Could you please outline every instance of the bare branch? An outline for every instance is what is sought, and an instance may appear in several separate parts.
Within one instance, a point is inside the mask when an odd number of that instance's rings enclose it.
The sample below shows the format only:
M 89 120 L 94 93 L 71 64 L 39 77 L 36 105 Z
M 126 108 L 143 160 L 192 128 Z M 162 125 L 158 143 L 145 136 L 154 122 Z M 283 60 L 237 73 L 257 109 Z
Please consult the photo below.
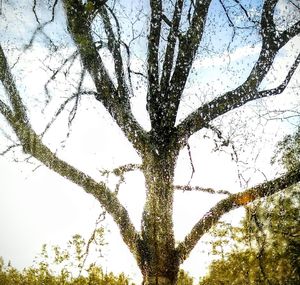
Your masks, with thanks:
M 206 188 L 197 186 L 183 185 L 175 185 L 174 188 L 175 190 L 188 191 L 197 191 L 204 192 L 212 194 L 228 195 L 232 195 L 233 194 L 226 190 L 216 190 L 212 188 Z
M 19 120 L 28 122 L 25 107 L 22 102 L 21 98 L 17 89 L 14 81 L 4 53 L 1 44 L 0 46 L 0 81 L 2 81 L 3 86 L 7 93 L 11 104 L 13 109 L 14 116 L 16 116 Z M 3 115 L 7 118 L 6 114 L 9 116 L 11 116 L 10 112 L 5 104 L 1 101 L 1 108 L 3 111 Z
M 117 18 L 114 13 L 112 9 L 109 9 L 110 13 L 112 14 L 117 27 L 118 33 L 116 38 L 107 11 L 105 7 L 103 7 L 100 11 L 104 25 L 106 34 L 107 34 L 108 40 L 108 48 L 112 54 L 114 62 L 119 92 L 123 95 L 120 95 L 128 98 L 128 90 L 125 79 L 123 64 L 123 59 L 121 54 L 120 45 L 121 41 L 120 34 L 120 26 Z
M 189 185 L 192 179 L 195 172 L 195 169 L 192 157 L 191 150 L 189 143 L 187 141 L 187 148 L 189 157 L 190 163 L 192 170 L 191 176 L 188 184 Z
M 137 151 L 142 152 L 145 148 L 145 144 L 148 138 L 147 134 L 138 123 L 132 114 L 129 99 L 124 93 L 116 89 L 105 68 L 104 64 L 99 54 L 91 34 L 90 23 L 85 10 L 85 6 L 80 1 L 74 0 L 64 0 L 69 30 L 79 51 L 84 68 L 88 71 L 94 82 L 97 92 L 95 98 L 102 103 L 109 112 L 112 117 L 117 123 L 128 139 L 133 145 Z
M 125 174 L 128 172 L 139 170 L 143 169 L 142 168 L 142 166 L 138 164 L 127 164 L 122 166 L 121 166 L 110 171 L 111 170 L 101 170 L 100 172 L 102 176 L 106 176 L 107 177 L 111 174 L 112 174 L 119 177 L 119 180 L 115 187 L 115 193 L 118 194 L 121 184 L 125 182 Z
M 52 5 L 52 10 L 51 19 L 41 24 L 38 16 L 36 12 L 36 0 L 34 0 L 33 6 L 32 9 L 33 12 L 38 25 L 33 34 L 28 44 L 26 45 L 25 50 L 31 47 L 38 33 L 41 33 L 50 40 L 51 43 L 53 44 L 52 40 L 44 33 L 44 28 L 48 25 L 54 21 L 55 17 L 55 9 L 58 3 L 58 0 L 55 0 L 53 6 Z
M 185 35 L 181 36 L 179 40 L 178 53 L 177 57 L 174 71 L 169 84 L 168 89 L 166 93 L 168 105 L 166 108 L 168 111 L 168 122 L 170 126 L 174 126 L 181 95 L 185 86 L 191 67 L 202 37 L 204 29 L 204 25 L 210 4 L 211 0 L 200 1 L 196 1 L 193 15 L 191 23 L 189 28 Z
M 268 90 L 260 91 L 259 94 L 260 97 L 259 98 L 281 94 L 286 88 L 291 79 L 294 74 L 300 63 L 300 55 L 299 53 L 296 59 L 288 73 L 285 79 L 282 84 L 281 84 L 275 88 Z
M 221 216 L 239 207 L 244 206 L 256 200 L 257 199 L 272 195 L 277 192 L 285 189 L 297 183 L 299 183 L 300 179 L 300 169 L 295 169 L 276 179 L 266 182 L 242 192 L 230 195 L 229 197 L 224 199 L 219 202 L 204 215 L 196 224 L 191 231 L 182 242 L 178 245 L 177 249 L 178 257 L 181 262 L 185 260 L 188 256 L 201 237 L 219 220 Z
M 1 157 L 2 156 L 6 154 L 13 149 L 17 147 L 20 147 L 22 145 L 18 144 L 13 144 L 15 145 L 11 145 L 7 147 L 4 151 L 0 152 Z
M 49 23 L 54 21 L 55 15 L 55 9 L 58 3 L 58 0 L 54 0 L 54 2 L 52 8 L 52 15 L 50 21 L 49 19 Z
M 192 134 L 204 127 L 211 121 L 216 118 L 232 110 L 242 106 L 251 101 L 258 99 L 281 94 L 284 91 L 291 79 L 299 65 L 300 61 L 300 54 L 299 54 L 290 69 L 287 75 L 282 84 L 275 88 L 258 92 L 256 89 L 253 92 L 251 86 L 248 86 L 245 90 L 244 84 L 236 89 L 232 91 L 230 91 L 206 104 L 199 108 L 188 116 L 184 121 L 177 126 L 178 133 L 183 147 L 186 143 L 186 139 Z
M 148 87 L 147 102 L 147 106 L 152 124 L 155 124 L 158 118 L 162 116 L 162 114 L 159 114 L 160 106 L 158 98 L 159 98 L 159 68 L 158 55 L 160 39 L 161 30 L 162 8 L 162 0 L 150 0 L 151 14 L 150 24 L 150 28 L 148 40 Z
M 283 92 L 299 64 L 299 55 L 288 73 L 287 77 L 281 85 L 274 89 L 261 92 L 258 92 L 257 89 L 273 64 L 274 59 L 281 47 L 287 43 L 291 38 L 300 32 L 299 22 L 297 23 L 287 30 L 283 32 L 279 33 L 276 28 L 273 17 L 275 7 L 278 1 L 276 0 L 271 1 L 265 1 L 261 21 L 262 48 L 258 59 L 245 82 L 233 91 L 230 91 L 206 104 L 199 108 L 185 119 L 177 128 L 178 129 L 180 141 L 181 139 L 184 146 L 186 143 L 186 139 L 192 134 L 204 127 L 206 123 L 208 123 L 217 117 L 243 105 L 250 101 L 268 96 L 276 95 Z
M 288 1 L 296 8 L 300 10 L 300 6 L 294 3 L 293 0 Z
M 100 172 L 102 176 L 107 176 L 111 174 L 113 174 L 117 176 L 122 176 L 126 173 L 131 171 L 140 170 L 142 169 L 141 165 L 137 164 L 126 164 L 112 170 L 101 170 Z
M 38 24 L 40 24 L 40 22 L 36 12 L 36 0 L 34 0 L 33 3 L 32 11 L 33 11 L 35 18 Z
M 162 92 L 166 93 L 168 85 L 169 85 L 170 78 L 173 65 L 175 50 L 176 43 L 176 39 L 178 35 L 179 26 L 181 17 L 183 4 L 184 0 L 177 0 L 176 3 L 173 15 L 173 18 L 170 24 L 170 29 L 167 41 L 167 45 L 163 66 L 163 72 L 161 82 L 161 88 Z
M 77 57 L 79 53 L 78 51 L 75 51 L 63 61 L 59 67 L 55 70 L 53 72 L 51 76 L 47 81 L 44 86 L 45 91 L 47 96 L 48 96 L 48 100 L 50 97 L 48 87 L 48 86 L 52 80 L 54 80 L 56 77 L 63 69 L 66 65 L 67 63 L 71 61 L 70 67 L 69 67 L 70 69 L 72 65 Z
M 94 229 L 88 241 L 87 242 L 84 254 L 82 255 L 84 256 L 81 266 L 80 264 L 79 276 L 80 276 L 84 267 L 90 252 L 90 246 L 93 244 L 91 243 L 96 243 L 96 239 L 98 234 L 99 236 L 99 230 L 103 230 L 103 227 L 99 227 L 99 224 L 105 220 L 106 216 L 106 211 L 102 211 L 99 215 L 95 223 Z M 105 244 L 102 240 L 100 245 L 105 245 Z M 103 231 L 100 231 L 100 234 L 103 234 Z M 97 245 L 99 245 L 98 242 Z
M 55 121 L 65 108 L 69 102 L 70 103 L 73 100 L 77 98 L 77 94 L 75 94 L 68 98 L 61 104 L 59 108 L 55 113 L 51 120 L 46 126 L 44 130 L 41 135 L 42 138 L 44 135 L 49 129 Z
M 236 2 L 242 10 L 246 16 L 248 20 L 255 24 L 257 24 L 259 23 L 251 19 L 251 16 L 250 18 L 249 14 L 246 9 L 240 2 L 239 0 L 234 0 L 234 2 Z
M 229 22 L 229 26 L 232 27 L 234 27 L 235 26 L 231 19 L 225 6 L 222 0 L 219 0 L 220 3 L 222 7 Z

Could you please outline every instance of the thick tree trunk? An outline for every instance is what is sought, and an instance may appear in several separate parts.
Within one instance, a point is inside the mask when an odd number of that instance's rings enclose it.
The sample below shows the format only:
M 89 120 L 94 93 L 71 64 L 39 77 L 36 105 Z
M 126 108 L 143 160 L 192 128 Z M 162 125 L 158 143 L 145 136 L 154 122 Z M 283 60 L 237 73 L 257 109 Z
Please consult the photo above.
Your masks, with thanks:
M 142 236 L 144 247 L 141 256 L 141 270 L 144 276 L 144 284 L 150 285 L 154 284 L 159 285 L 172 285 L 176 283 L 177 276 L 179 268 L 179 261 L 175 249 L 175 242 L 172 217 L 173 215 L 173 181 L 176 155 L 170 151 L 164 151 L 164 152 L 148 154 L 144 161 L 143 169 L 146 181 L 147 193 L 142 223 Z

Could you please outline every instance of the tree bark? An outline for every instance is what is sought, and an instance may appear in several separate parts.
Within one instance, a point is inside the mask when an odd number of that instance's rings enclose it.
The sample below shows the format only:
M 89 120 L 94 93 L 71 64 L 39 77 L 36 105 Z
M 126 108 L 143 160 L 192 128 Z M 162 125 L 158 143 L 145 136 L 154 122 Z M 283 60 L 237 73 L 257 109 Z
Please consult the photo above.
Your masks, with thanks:
M 147 276 L 144 278 L 143 285 L 175 285 L 177 281 L 171 280 L 167 277 L 158 276 L 150 277 L 152 276 L 148 277 Z
M 154 151 L 145 155 L 144 159 L 143 170 L 147 188 L 146 201 L 143 214 L 142 225 L 142 239 L 145 245 L 141 254 L 142 263 L 141 268 L 144 278 L 144 284 L 157 284 L 161 285 L 168 284 L 175 284 L 179 268 L 179 260 L 175 248 L 175 242 L 172 216 L 173 214 L 173 197 L 174 189 L 173 182 L 176 157 L 173 151 L 161 150 L 157 153 Z

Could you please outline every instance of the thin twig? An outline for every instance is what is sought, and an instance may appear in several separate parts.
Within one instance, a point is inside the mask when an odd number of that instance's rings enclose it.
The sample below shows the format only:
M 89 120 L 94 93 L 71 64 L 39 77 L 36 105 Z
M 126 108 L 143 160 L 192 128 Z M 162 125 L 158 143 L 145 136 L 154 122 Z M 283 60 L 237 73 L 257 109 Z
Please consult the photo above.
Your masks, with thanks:
M 189 144 L 187 141 L 187 148 L 189 157 L 190 163 L 192 170 L 191 176 L 189 181 L 188 184 L 189 185 L 192 179 L 195 172 L 195 169 L 192 158 L 191 149 Z
M 230 195 L 233 194 L 226 190 L 216 190 L 212 188 L 206 188 L 197 186 L 183 185 L 185 186 L 179 185 L 175 185 L 174 188 L 175 190 L 188 191 L 199 191 L 208 193 L 213 194 L 228 195 Z
M 96 220 L 94 229 L 86 245 L 86 249 L 84 255 L 83 253 L 84 258 L 81 265 L 80 264 L 79 276 L 80 276 L 84 267 L 89 254 L 91 244 L 94 242 L 96 243 L 96 236 L 97 232 L 99 229 L 99 224 L 105 220 L 106 216 L 106 211 L 102 211 L 99 215 L 97 219 Z M 104 245 L 106 243 L 104 243 L 100 245 Z
M 7 147 L 4 151 L 0 152 L 1 157 L 2 156 L 6 154 L 13 149 L 17 147 L 21 146 L 21 144 L 13 144 L 15 145 L 11 145 Z

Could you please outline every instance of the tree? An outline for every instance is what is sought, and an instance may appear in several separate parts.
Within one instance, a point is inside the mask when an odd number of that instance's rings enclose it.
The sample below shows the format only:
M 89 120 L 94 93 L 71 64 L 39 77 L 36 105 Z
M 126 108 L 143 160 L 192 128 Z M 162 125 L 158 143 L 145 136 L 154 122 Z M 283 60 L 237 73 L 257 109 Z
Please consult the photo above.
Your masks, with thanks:
M 96 241 L 85 241 L 81 236 L 77 234 L 70 240 L 66 249 L 63 249 L 58 246 L 54 246 L 50 252 L 46 244 L 43 245 L 42 250 L 38 259 L 33 266 L 26 268 L 22 271 L 19 271 L 10 265 L 5 266 L 2 258 L 0 256 L 0 281 L 2 285 L 8 285 L 12 284 L 17 285 L 35 285 L 40 284 L 59 285 L 63 284 L 64 285 L 104 285 L 108 284 L 115 285 L 135 285 L 122 273 L 117 276 L 110 272 L 106 274 L 100 265 L 90 262 L 86 263 L 85 257 L 90 253 L 86 251 L 86 243 L 90 245 Z M 103 233 L 98 233 L 98 238 L 103 239 Z M 103 245 L 95 244 L 98 249 Z M 83 275 L 84 270 L 87 274 Z
M 172 218 L 174 190 L 174 171 L 179 154 L 185 147 L 189 148 L 188 140 L 194 134 L 205 128 L 213 128 L 212 124 L 214 120 L 252 101 L 282 94 L 295 73 L 300 61 L 299 54 L 286 72 L 285 77 L 279 85 L 273 88 L 268 88 L 262 83 L 271 69 L 281 50 L 300 33 L 299 6 L 293 1 L 285 1 L 289 8 L 294 9 L 293 18 L 280 16 L 277 9 L 279 5 L 278 0 L 264 1 L 254 7 L 242 1 L 232 1 L 228 4 L 223 1 L 172 1 L 150 0 L 147 7 L 150 13 L 145 22 L 148 28 L 146 38 L 142 31 L 140 35 L 142 40 L 147 40 L 145 72 L 136 72 L 131 64 L 130 57 L 140 52 L 140 47 L 135 46 L 135 24 L 141 22 L 142 10 L 133 21 L 128 17 L 132 24 L 132 37 L 129 41 L 124 31 L 122 19 L 119 14 L 123 5 L 117 1 L 77 0 L 48 1 L 51 12 L 51 19 L 43 22 L 39 15 L 38 5 L 43 5 L 37 1 L 32 1 L 32 13 L 36 20 L 37 26 L 26 49 L 33 47 L 40 33 L 48 41 L 51 51 L 57 51 L 56 40 L 47 34 L 47 27 L 57 20 L 56 13 L 62 12 L 75 52 L 67 56 L 59 68 L 49 68 L 54 70 L 50 82 L 62 71 L 68 77 L 70 70 L 64 69 L 68 63 L 72 67 L 76 57 L 81 58 L 77 68 L 82 68 L 78 79 L 76 91 L 61 107 L 57 114 L 72 100 L 76 101 L 68 119 L 71 125 L 81 96 L 90 95 L 104 106 L 136 151 L 141 160 L 141 165 L 127 165 L 113 171 L 122 178 L 125 172 L 138 169 L 144 174 L 146 187 L 146 201 L 143 214 L 141 231 L 137 231 L 130 219 L 126 208 L 120 203 L 116 192 L 111 191 L 105 182 L 99 182 L 62 159 L 44 141 L 44 132 L 40 133 L 33 127 L 22 92 L 17 83 L 3 43 L 0 49 L 0 76 L 5 96 L 1 94 L 0 113 L 15 135 L 17 142 L 8 148 L 18 147 L 52 170 L 81 187 L 88 193 L 92 194 L 112 217 L 119 228 L 121 236 L 135 258 L 144 278 L 144 284 L 175 284 L 180 265 L 188 256 L 199 240 L 219 219 L 223 214 L 262 197 L 268 196 L 298 182 L 300 178 L 300 168 L 295 168 L 278 177 L 235 194 L 231 194 L 219 202 L 202 217 L 182 241 L 176 245 Z M 220 15 L 225 19 L 228 31 L 232 31 L 233 36 L 227 45 L 230 52 L 232 43 L 242 46 L 242 41 L 234 42 L 235 35 L 247 31 L 255 31 L 260 44 L 259 54 L 239 84 L 222 94 L 215 95 L 179 122 L 176 120 L 185 89 L 192 75 L 194 62 L 201 51 L 213 49 L 217 41 L 210 44 L 205 31 L 213 19 L 209 18 L 211 11 L 217 7 L 223 11 Z M 145 80 L 147 87 L 146 105 L 151 126 L 150 130 L 146 130 L 133 115 L 131 99 L 134 94 L 132 87 L 132 76 L 139 76 L 139 80 Z M 93 83 L 92 89 L 84 89 L 83 82 L 86 75 Z M 110 56 L 113 72 L 106 67 L 104 51 Z M 192 187 L 188 185 L 179 189 L 188 190 Z M 198 74 L 197 80 L 202 80 Z

